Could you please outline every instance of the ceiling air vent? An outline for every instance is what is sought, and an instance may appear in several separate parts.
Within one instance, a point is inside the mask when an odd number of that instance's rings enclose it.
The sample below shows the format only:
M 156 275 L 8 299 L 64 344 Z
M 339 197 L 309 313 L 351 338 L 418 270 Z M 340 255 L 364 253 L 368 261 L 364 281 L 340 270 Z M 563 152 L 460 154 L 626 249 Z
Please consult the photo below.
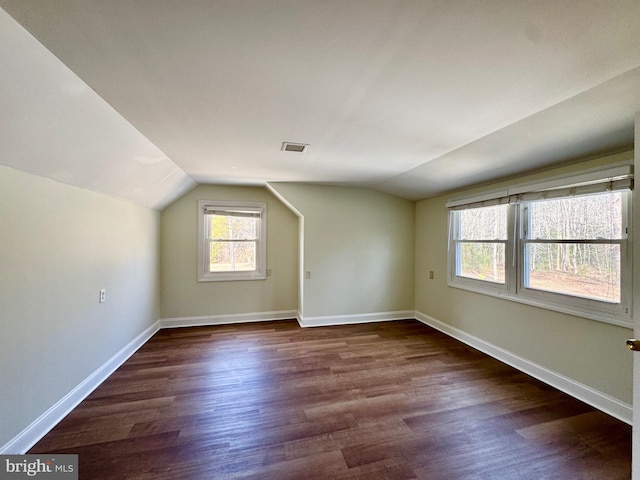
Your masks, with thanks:
M 290 142 L 284 142 L 283 141 L 281 150 L 284 151 L 300 153 L 305 153 L 309 146 L 309 144 L 296 143 Z

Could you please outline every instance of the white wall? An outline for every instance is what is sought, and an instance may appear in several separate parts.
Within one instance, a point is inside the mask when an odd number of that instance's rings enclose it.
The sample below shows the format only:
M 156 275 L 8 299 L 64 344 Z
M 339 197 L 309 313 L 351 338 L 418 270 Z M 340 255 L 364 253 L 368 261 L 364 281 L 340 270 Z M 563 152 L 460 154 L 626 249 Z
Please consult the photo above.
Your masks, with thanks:
M 311 278 L 304 280 L 303 318 L 328 319 L 338 316 L 353 316 L 413 310 L 414 253 L 414 206 L 412 202 L 370 189 L 286 183 L 271 183 L 271 187 L 302 214 L 304 219 L 304 243 L 303 248 L 304 264 L 301 273 L 311 271 Z
M 158 266 L 160 214 L 153 210 L 5 167 L 0 165 L 0 347 L 0 448 L 91 374 L 159 318 L 159 271 Z M 108 301 L 99 305 L 98 296 L 100 288 L 106 288 Z
M 176 201 L 162 212 L 161 255 L 162 287 L 161 314 L 163 318 L 175 318 L 245 314 L 265 312 L 296 311 L 298 302 L 297 293 L 298 238 L 297 217 L 266 189 L 261 187 L 247 187 L 200 185 Z M 267 269 L 271 269 L 272 275 L 265 280 L 216 282 L 197 282 L 197 237 L 198 219 L 197 204 L 199 200 L 258 201 L 267 203 Z
M 567 377 L 627 404 L 632 402 L 632 357 L 625 347 L 625 340 L 632 334 L 629 329 L 458 289 L 447 286 L 447 211 L 445 204 L 448 199 L 499 187 L 507 182 L 465 192 L 458 192 L 418 202 L 416 206 L 416 267 L 415 288 L 416 310 L 459 330 Z M 554 170 L 555 174 L 622 160 L 631 157 L 628 153 Z M 552 174 L 550 172 L 518 178 L 518 182 L 538 180 Z M 429 270 L 435 271 L 435 279 L 429 280 Z

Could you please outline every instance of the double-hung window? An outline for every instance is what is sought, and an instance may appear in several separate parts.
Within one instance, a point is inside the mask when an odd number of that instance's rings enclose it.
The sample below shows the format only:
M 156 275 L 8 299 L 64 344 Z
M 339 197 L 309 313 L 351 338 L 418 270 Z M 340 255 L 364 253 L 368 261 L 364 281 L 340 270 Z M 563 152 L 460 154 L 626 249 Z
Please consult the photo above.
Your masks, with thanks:
M 517 186 L 479 198 L 449 202 L 449 285 L 482 293 L 501 296 L 517 301 L 626 326 L 631 325 L 631 280 L 632 254 L 630 218 L 632 179 L 630 167 L 623 167 L 606 174 L 602 172 L 576 177 L 583 182 L 574 183 L 568 178 L 565 185 L 558 186 L 558 182 L 550 182 L 548 188 Z
M 501 290 L 506 288 L 506 263 L 508 243 L 508 204 L 487 205 L 483 203 L 472 208 L 457 210 L 454 215 L 452 225 L 453 232 L 452 239 L 456 261 L 453 265 L 455 269 L 454 276 L 462 282 L 467 282 L 472 285 L 476 282 L 486 282 L 491 289 Z
M 266 278 L 266 204 L 261 202 L 228 202 L 202 200 L 198 202 L 199 218 L 198 281 L 253 280 Z

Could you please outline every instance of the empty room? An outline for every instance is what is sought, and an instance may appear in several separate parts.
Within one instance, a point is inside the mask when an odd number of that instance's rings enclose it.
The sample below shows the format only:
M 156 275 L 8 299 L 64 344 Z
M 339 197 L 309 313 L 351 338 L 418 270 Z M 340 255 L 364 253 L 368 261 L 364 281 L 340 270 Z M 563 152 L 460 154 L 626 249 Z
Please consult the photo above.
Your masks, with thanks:
M 0 478 L 163 479 L 640 479 L 640 441 L 631 427 L 640 402 L 640 342 L 633 333 L 640 320 L 640 264 L 634 238 L 640 237 L 640 203 L 634 193 L 634 169 L 640 155 L 640 3 L 636 0 L 54 0 L 0 0 Z

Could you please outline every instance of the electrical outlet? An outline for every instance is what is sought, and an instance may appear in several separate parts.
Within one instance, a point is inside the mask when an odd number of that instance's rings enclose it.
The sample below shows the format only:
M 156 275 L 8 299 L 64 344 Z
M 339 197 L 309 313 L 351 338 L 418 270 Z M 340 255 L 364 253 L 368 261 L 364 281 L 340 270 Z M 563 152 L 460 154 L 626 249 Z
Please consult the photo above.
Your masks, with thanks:
M 429 279 L 434 279 L 434 271 L 429 271 Z
M 272 274 L 272 273 L 271 269 L 267 269 L 266 272 L 266 276 L 271 276 Z
M 99 303 L 104 303 L 106 300 L 106 289 L 101 289 L 99 292 Z
M 311 271 L 306 271 L 305 274 L 305 279 L 311 279 Z

